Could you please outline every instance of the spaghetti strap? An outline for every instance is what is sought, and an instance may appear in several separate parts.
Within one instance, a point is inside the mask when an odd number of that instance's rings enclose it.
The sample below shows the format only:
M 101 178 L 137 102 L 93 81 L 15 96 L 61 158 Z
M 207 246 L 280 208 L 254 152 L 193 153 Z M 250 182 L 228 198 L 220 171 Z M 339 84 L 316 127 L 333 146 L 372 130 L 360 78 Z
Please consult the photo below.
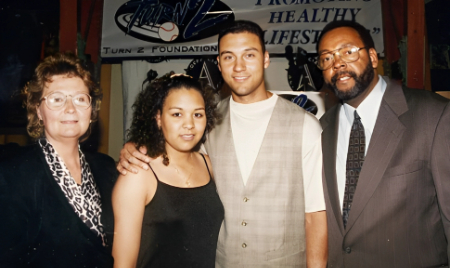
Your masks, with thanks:
M 159 181 L 158 177 L 152 168 L 150 164 L 147 166 L 149 166 L 154 175 L 157 180 L 158 181 Z
M 201 152 L 200 154 L 202 157 L 204 161 L 208 171 L 208 173 L 210 176 L 210 178 L 212 178 L 208 165 L 206 160 L 203 154 Z

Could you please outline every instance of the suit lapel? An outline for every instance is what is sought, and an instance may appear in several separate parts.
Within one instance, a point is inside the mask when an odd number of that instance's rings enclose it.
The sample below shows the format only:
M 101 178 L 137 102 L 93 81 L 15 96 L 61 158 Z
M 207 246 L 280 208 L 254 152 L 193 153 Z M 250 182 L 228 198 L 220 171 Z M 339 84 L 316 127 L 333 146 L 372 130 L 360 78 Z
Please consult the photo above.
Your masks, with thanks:
M 71 221 L 75 221 L 81 233 L 91 240 L 95 241 L 100 239 L 81 219 L 76 213 L 74 209 L 70 204 L 67 198 L 54 178 L 51 170 L 39 145 L 35 145 L 39 148 L 39 157 L 42 164 L 45 175 L 43 178 L 45 186 L 48 190 L 47 195 L 48 193 L 47 199 L 51 195 L 55 196 L 55 198 L 59 200 L 58 203 L 65 208 L 63 209 L 68 217 L 62 215 Z M 97 244 L 101 246 L 101 243 Z
M 386 78 L 387 86 L 380 108 L 374 129 L 361 173 L 359 179 L 348 221 L 346 230 L 349 231 L 361 213 L 367 203 L 372 196 L 383 176 L 403 134 L 405 127 L 399 119 L 399 116 L 408 110 L 406 100 L 400 85 L 392 83 Z
M 327 117 L 321 118 L 321 123 L 323 128 L 322 141 L 323 155 L 324 161 L 325 179 L 326 185 L 328 192 L 328 198 L 335 217 L 340 229 L 342 234 L 344 233 L 344 230 L 340 205 L 338 188 L 337 184 L 336 167 L 337 139 L 338 134 L 339 118 L 339 112 L 342 106 L 340 103 L 332 108 L 327 113 Z

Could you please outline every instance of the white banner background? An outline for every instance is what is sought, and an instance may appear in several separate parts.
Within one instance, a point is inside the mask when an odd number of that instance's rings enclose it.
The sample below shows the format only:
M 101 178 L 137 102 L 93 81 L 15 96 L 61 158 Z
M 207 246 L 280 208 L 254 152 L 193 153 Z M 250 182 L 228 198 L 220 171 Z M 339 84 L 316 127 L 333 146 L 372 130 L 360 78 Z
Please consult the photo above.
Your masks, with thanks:
M 322 28 L 332 20 L 354 19 L 370 30 L 375 42 L 375 46 L 378 52 L 383 55 L 384 50 L 381 5 L 381 0 L 222 0 L 233 12 L 236 20 L 244 19 L 254 21 L 266 31 L 265 38 L 267 49 L 270 53 L 284 53 L 286 45 L 298 46 L 310 53 L 314 53 L 317 39 Z M 114 18 L 117 10 L 128 1 L 120 0 L 104 0 L 104 6 L 101 53 L 102 58 L 137 58 L 157 56 L 176 56 L 217 55 L 217 35 L 200 40 L 180 43 L 176 38 L 173 42 L 155 43 L 144 41 L 128 35 L 117 26 Z M 177 2 L 183 5 L 193 2 L 210 2 L 214 0 L 185 0 Z M 174 1 L 154 1 L 162 4 L 175 2 Z M 150 3 L 150 0 L 143 0 L 142 3 Z

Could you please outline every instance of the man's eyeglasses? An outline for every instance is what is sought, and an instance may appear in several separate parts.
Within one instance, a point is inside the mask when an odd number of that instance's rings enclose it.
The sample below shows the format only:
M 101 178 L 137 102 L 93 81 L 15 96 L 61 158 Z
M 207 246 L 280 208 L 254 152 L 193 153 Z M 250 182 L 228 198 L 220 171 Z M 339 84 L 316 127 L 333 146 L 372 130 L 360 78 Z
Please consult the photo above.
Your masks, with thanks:
M 334 50 L 329 52 L 325 52 L 321 54 L 317 57 L 317 65 L 319 69 L 323 70 L 323 71 L 328 69 L 334 64 L 335 60 L 335 54 L 338 54 L 340 56 L 341 60 L 347 63 L 350 63 L 358 60 L 360 56 L 359 55 L 359 50 L 363 49 L 366 47 L 347 46 L 349 47 L 345 47 Z
M 74 106 L 82 109 L 86 109 L 90 107 L 91 105 L 91 98 L 88 94 L 84 93 L 80 93 L 73 96 L 72 95 L 66 95 L 60 92 L 54 92 L 42 98 L 41 97 L 40 101 L 45 100 L 45 102 L 48 108 L 52 110 L 56 110 L 62 107 L 66 104 L 67 98 L 69 96 L 72 98 L 72 102 Z

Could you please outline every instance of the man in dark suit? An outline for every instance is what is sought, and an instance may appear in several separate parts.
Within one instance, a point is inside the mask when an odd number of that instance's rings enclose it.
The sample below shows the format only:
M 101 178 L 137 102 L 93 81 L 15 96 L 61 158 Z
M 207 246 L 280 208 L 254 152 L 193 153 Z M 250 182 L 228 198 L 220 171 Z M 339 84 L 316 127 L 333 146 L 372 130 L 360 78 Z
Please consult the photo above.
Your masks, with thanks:
M 333 89 L 342 102 L 329 110 L 321 119 L 323 130 L 322 138 L 325 175 L 324 187 L 327 209 L 329 248 L 328 267 L 447 267 L 450 251 L 447 240 L 450 234 L 450 106 L 448 100 L 436 94 L 421 90 L 409 89 L 377 74 L 378 57 L 369 31 L 356 22 L 334 21 L 324 28 L 318 42 L 318 66 L 323 72 L 325 82 Z

